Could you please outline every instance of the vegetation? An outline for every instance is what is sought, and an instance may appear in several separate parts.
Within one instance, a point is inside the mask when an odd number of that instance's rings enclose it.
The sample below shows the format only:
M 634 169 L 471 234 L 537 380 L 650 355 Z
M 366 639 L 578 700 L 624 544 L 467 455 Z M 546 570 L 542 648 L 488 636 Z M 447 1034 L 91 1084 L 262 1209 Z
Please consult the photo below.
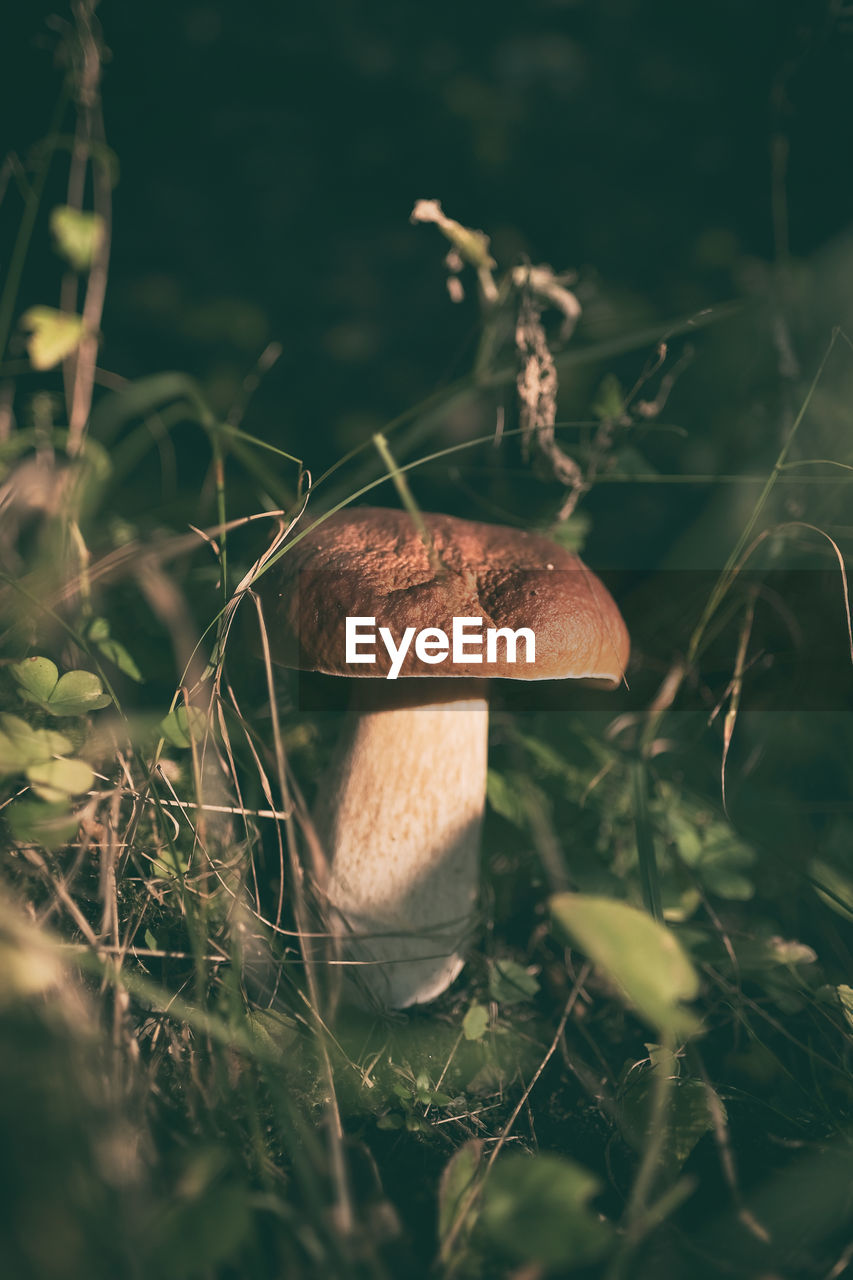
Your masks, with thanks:
M 605 286 L 511 255 L 423 193 L 402 233 L 447 256 L 449 298 L 478 331 L 469 368 L 387 422 L 345 423 L 337 433 L 279 428 L 254 398 L 288 353 L 262 335 L 239 380 L 150 369 L 133 380 L 102 366 L 119 160 L 107 143 L 100 90 L 106 55 L 92 0 L 75 0 L 56 32 L 62 82 L 44 140 L 2 169 L 3 215 L 10 230 L 0 282 L 0 803 L 0 1137 L 6 1181 L 0 1204 L 0 1261 L 8 1280 L 231 1277 L 536 1277 L 843 1276 L 853 1257 L 853 864 L 853 641 L 850 602 L 850 247 L 842 242 L 808 265 L 781 244 L 771 267 L 704 232 L 705 252 L 727 260 L 741 287 L 667 320 L 616 306 Z M 480 918 L 465 971 L 435 1004 L 392 1015 L 347 1005 L 323 916 L 310 811 L 341 722 L 337 691 L 265 661 L 265 621 L 252 588 L 304 527 L 367 495 L 369 500 L 539 528 L 603 566 L 634 638 L 627 686 L 617 692 L 505 684 L 495 691 Z

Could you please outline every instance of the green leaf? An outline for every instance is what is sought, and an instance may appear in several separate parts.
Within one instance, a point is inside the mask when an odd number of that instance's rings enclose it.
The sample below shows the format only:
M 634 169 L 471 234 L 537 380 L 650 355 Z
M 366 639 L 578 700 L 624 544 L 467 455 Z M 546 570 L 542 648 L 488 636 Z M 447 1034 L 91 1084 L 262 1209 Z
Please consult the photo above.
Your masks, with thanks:
M 642 1018 L 667 1036 L 684 1037 L 696 1030 L 697 1021 L 680 1003 L 696 998 L 699 990 L 698 976 L 674 934 L 647 914 L 624 902 L 600 897 L 564 893 L 553 896 L 549 905 L 556 924 L 585 954 L 611 978 L 625 999 Z
M 171 711 L 159 724 L 160 733 L 173 745 L 180 748 L 190 748 L 193 741 L 199 741 L 203 735 L 206 723 L 206 718 L 204 714 L 199 708 L 180 706 Z
M 22 843 L 38 844 L 50 850 L 60 849 L 74 838 L 79 824 L 77 817 L 70 812 L 67 802 L 46 803 L 21 799 L 9 806 L 7 811 L 9 825 L 15 839 Z
M 539 981 L 518 963 L 510 959 L 499 959 L 489 964 L 489 991 L 493 999 L 502 1005 L 512 1005 L 528 1001 L 534 997 L 539 990 Z
M 189 857 L 175 849 L 168 847 L 162 850 L 161 856 L 153 860 L 152 869 L 155 875 L 167 879 L 179 879 L 187 873 L 189 866 Z
M 58 759 L 30 765 L 26 771 L 26 775 L 33 789 L 38 796 L 49 803 L 56 803 L 90 790 L 94 780 L 94 775 L 90 766 L 80 759 Z
M 469 1041 L 476 1041 L 482 1038 L 489 1026 L 489 1017 L 488 1010 L 482 1004 L 474 1003 L 467 1012 L 462 1023 L 462 1029 L 465 1039 Z
M 27 340 L 27 348 L 32 366 L 37 370 L 48 370 L 59 364 L 76 350 L 84 334 L 84 323 L 82 317 L 45 306 L 37 306 L 29 309 L 21 318 L 21 323 L 30 335 Z
M 621 418 L 625 410 L 625 397 L 618 378 L 613 373 L 607 373 L 602 380 L 591 407 L 593 414 L 601 420 L 615 420 Z
M 55 687 L 59 678 L 58 668 L 50 659 L 40 656 L 33 656 L 13 665 L 10 669 L 10 673 L 19 686 L 19 692 L 21 696 L 40 703 L 45 703 Z
M 472 1138 L 459 1148 L 444 1168 L 440 1180 L 438 1198 L 438 1229 L 439 1241 L 443 1245 L 455 1228 L 459 1218 L 470 1208 L 469 1195 L 482 1162 L 482 1141 Z
M 524 798 L 513 784 L 511 775 L 508 776 L 489 769 L 487 773 L 487 797 L 490 807 L 502 817 L 521 829 L 525 826 L 527 809 Z
M 92 673 L 82 670 L 73 670 L 61 676 L 45 705 L 49 712 L 58 717 L 79 715 L 107 706 L 111 701 L 110 695 L 104 693 L 99 678 Z
M 66 736 L 51 730 L 34 728 L 21 718 L 10 714 L 3 714 L 0 718 L 0 773 L 22 773 L 31 765 L 50 760 L 53 756 L 66 754 L 72 750 L 72 744 Z
M 70 264 L 74 270 L 82 272 L 89 269 L 103 240 L 104 232 L 104 221 L 98 214 L 80 211 L 68 206 L 57 206 L 51 211 L 49 224 L 59 252 Z
M 57 717 L 79 715 L 108 705 L 111 701 L 110 696 L 103 693 L 101 682 L 93 673 L 81 670 L 69 671 L 59 678 L 57 666 L 49 659 L 42 657 L 33 657 L 11 667 L 11 674 L 18 684 L 20 696 L 35 703 L 44 710 Z
M 727 822 L 712 818 L 705 808 L 673 788 L 661 787 L 658 816 L 662 831 L 675 846 L 681 859 L 696 871 L 699 880 L 708 891 L 726 899 L 746 901 L 754 895 L 754 886 L 748 872 L 756 858 L 754 850 L 740 838 Z
M 693 1077 L 678 1078 L 674 1055 L 662 1053 L 649 1069 L 632 1072 L 619 1104 L 618 1115 L 619 1126 L 625 1139 L 637 1152 L 642 1153 L 649 1139 L 653 1113 L 653 1100 L 656 1072 L 665 1071 L 673 1075 L 664 1122 L 666 1133 L 659 1159 L 661 1171 L 669 1182 L 675 1177 L 702 1136 L 713 1130 L 714 1122 L 704 1081 Z
M 144 683 L 144 678 L 134 659 L 127 649 L 118 641 L 112 638 L 108 638 L 96 645 L 100 652 L 126 675 L 137 683 Z
M 87 634 L 89 641 L 97 647 L 101 653 L 127 676 L 138 683 L 143 683 L 143 677 L 135 661 L 124 645 L 111 637 L 109 622 L 104 618 L 95 618 L 90 625 Z
M 612 1242 L 612 1230 L 588 1209 L 587 1202 L 601 1190 L 601 1184 L 593 1174 L 573 1162 L 554 1155 L 525 1156 L 511 1153 L 497 1162 L 485 1185 L 478 1225 L 489 1243 L 519 1262 L 538 1263 L 547 1267 L 581 1267 L 595 1261 L 607 1252 Z
M 248 1026 L 259 1047 L 274 1060 L 280 1061 L 283 1053 L 295 1052 L 298 1039 L 298 1025 L 291 1017 L 279 1010 L 267 1009 L 253 1010 L 249 1009 L 247 1013 Z M 157 942 L 148 944 L 153 949 L 157 949 Z

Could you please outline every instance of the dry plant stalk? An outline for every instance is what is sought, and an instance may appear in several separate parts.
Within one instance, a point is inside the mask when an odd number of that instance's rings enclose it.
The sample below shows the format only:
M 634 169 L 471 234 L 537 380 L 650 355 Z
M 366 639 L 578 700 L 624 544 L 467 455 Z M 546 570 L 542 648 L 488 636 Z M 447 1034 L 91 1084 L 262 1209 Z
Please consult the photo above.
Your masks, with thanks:
M 573 294 L 558 281 L 548 267 L 520 268 L 513 273 L 513 280 L 520 292 L 515 331 L 515 346 L 519 366 L 516 380 L 523 450 L 527 459 L 534 449 L 546 460 L 555 478 L 570 491 L 558 515 L 563 521 L 571 515 L 587 486 L 580 465 L 558 445 L 555 436 L 558 384 L 558 376 L 542 320 L 542 313 L 546 304 L 559 306 L 564 314 L 563 335 L 570 335 L 581 309 Z

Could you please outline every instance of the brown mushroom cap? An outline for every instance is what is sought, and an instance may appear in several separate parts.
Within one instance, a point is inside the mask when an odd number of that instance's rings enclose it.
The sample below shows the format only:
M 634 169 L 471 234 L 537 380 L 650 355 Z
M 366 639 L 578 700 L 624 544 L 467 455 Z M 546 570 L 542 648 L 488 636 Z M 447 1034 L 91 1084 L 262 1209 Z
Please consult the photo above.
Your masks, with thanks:
M 273 659 L 284 666 L 355 677 L 387 676 L 391 660 L 377 635 L 374 664 L 348 664 L 345 660 L 345 619 L 349 616 L 376 617 L 376 630 L 387 626 L 398 644 L 406 627 L 441 629 L 451 636 L 453 617 L 483 618 L 483 628 L 531 628 L 536 636 L 536 662 L 527 665 L 522 642 L 515 663 L 507 662 L 505 645 L 498 644 L 498 661 L 487 664 L 484 643 L 480 664 L 454 664 L 452 654 L 436 665 L 420 661 L 411 645 L 400 672 L 402 677 L 451 676 L 535 679 L 592 678 L 615 682 L 622 678 L 629 652 L 629 635 L 617 606 L 602 582 L 576 556 L 545 537 L 511 528 L 426 513 L 422 517 L 432 545 L 428 548 L 412 515 L 400 509 L 354 508 L 337 512 L 303 535 L 259 582 Z

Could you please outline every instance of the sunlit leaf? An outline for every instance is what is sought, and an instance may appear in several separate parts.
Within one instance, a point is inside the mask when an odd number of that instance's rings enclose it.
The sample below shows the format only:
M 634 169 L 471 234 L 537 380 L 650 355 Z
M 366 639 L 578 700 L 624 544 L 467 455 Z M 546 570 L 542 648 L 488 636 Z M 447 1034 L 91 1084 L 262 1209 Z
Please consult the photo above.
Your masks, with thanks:
M 84 334 L 84 323 L 82 317 L 45 306 L 37 306 L 29 309 L 21 318 L 22 326 L 28 330 L 27 348 L 31 364 L 37 370 L 48 370 L 59 364 L 76 350 Z
M 111 702 L 110 696 L 104 693 L 100 680 L 91 672 L 79 670 L 69 671 L 59 678 L 57 666 L 49 659 L 42 657 L 34 657 L 14 665 L 11 669 L 11 674 L 18 684 L 21 696 L 35 703 L 44 710 L 57 717 L 80 715 L 105 706 Z
M 612 1240 L 612 1230 L 589 1210 L 588 1201 L 602 1189 L 598 1179 L 586 1169 L 566 1159 L 547 1154 L 531 1157 L 511 1153 L 499 1160 L 485 1184 L 479 1226 L 489 1244 L 517 1261 L 538 1263 L 548 1267 L 580 1267 L 595 1261 L 608 1251 Z
M 78 715 L 107 706 L 111 701 L 110 695 L 104 693 L 100 680 L 91 672 L 76 669 L 61 676 L 45 705 L 49 712 L 57 717 Z
M 85 762 L 78 759 L 57 759 L 31 765 L 26 769 L 26 775 L 33 789 L 41 798 L 49 803 L 56 803 L 87 791 L 91 788 L 94 778 L 93 769 Z
M 554 921 L 584 953 L 611 978 L 626 1000 L 643 1019 L 666 1034 L 682 1037 L 696 1030 L 696 1019 L 681 1006 L 698 995 L 699 981 L 693 966 L 673 933 L 646 913 L 622 901 L 583 895 L 564 893 L 553 897 L 550 904 Z
M 50 213 L 50 230 L 54 237 L 58 251 L 76 271 L 84 271 L 89 269 L 103 240 L 104 232 L 104 221 L 98 214 L 78 210 L 68 206 L 57 206 Z
M 33 656 L 11 666 L 10 673 L 18 685 L 21 696 L 40 703 L 46 702 L 58 682 L 59 676 L 58 668 L 50 659 L 40 656 Z
M 179 879 L 185 875 L 189 867 L 189 858 L 175 849 L 168 847 L 162 850 L 161 856 L 153 860 L 152 867 L 155 875 L 168 879 Z

